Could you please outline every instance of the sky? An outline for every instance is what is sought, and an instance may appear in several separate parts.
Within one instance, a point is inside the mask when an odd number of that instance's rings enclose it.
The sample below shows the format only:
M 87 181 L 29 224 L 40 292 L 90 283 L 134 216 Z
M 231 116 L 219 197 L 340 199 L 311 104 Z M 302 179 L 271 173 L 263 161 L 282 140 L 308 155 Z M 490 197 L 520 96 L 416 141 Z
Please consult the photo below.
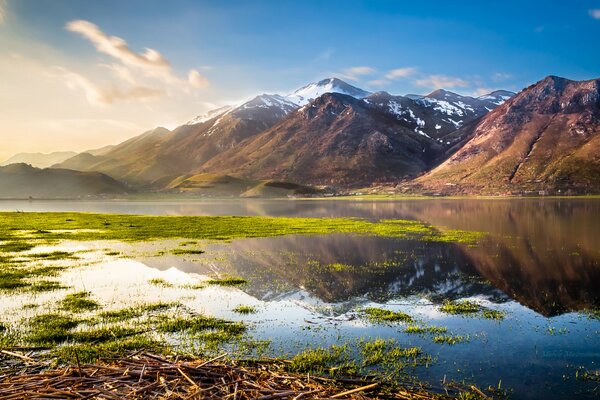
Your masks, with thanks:
M 116 143 L 161 125 L 171 129 L 196 116 L 223 105 L 239 103 L 262 93 L 286 94 L 311 82 L 334 76 L 369 91 L 385 90 L 393 94 L 425 94 L 440 87 L 473 97 L 498 89 L 518 91 L 550 74 L 578 80 L 600 78 L 600 0 L 584 1 L 404 1 L 302 0 L 255 1 L 147 0 L 0 0 L 0 161 L 20 152 L 82 151 Z

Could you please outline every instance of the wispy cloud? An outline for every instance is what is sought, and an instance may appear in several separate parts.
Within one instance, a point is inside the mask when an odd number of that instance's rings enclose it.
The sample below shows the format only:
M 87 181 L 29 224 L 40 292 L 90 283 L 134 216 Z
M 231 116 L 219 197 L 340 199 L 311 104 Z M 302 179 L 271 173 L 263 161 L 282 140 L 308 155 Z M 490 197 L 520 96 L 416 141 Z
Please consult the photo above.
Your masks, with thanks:
M 510 79 L 514 76 L 512 74 L 501 72 L 497 72 L 492 75 L 492 80 L 495 82 L 502 82 Z
M 389 80 L 383 79 L 377 79 L 369 81 L 366 83 L 370 86 L 378 87 L 382 87 L 387 85 L 391 82 Z
M 412 67 L 402 67 L 404 68 L 400 68 L 394 69 L 389 71 L 385 76 L 387 79 L 392 80 L 400 78 L 405 78 L 412 75 L 417 72 L 417 69 Z
M 443 75 L 429 75 L 429 76 L 416 80 L 415 83 L 418 86 L 429 88 L 433 89 L 446 88 L 469 87 L 469 83 L 461 78 Z
M 79 34 L 90 41 L 96 48 L 99 52 L 104 53 L 113 57 L 128 65 L 140 68 L 170 68 L 170 64 L 158 51 L 148 48 L 141 54 L 135 52 L 128 47 L 127 43 L 124 39 L 114 36 L 110 36 L 101 31 L 98 26 L 88 21 L 82 20 L 75 20 L 66 24 L 66 29 Z
M 90 104 L 95 105 L 105 105 L 120 101 L 140 101 L 144 102 L 154 100 L 164 96 L 173 89 L 188 92 L 192 89 L 201 89 L 209 86 L 209 81 L 196 69 L 190 69 L 186 76 L 181 78 L 177 76 L 168 60 L 157 50 L 147 48 L 141 53 L 132 50 L 124 39 L 106 34 L 98 26 L 91 22 L 83 20 L 75 20 L 66 24 L 65 29 L 78 34 L 93 44 L 98 52 L 112 57 L 116 62 L 100 65 L 106 68 L 119 80 L 128 83 L 127 87 L 113 82 L 100 86 L 81 74 L 62 68 L 62 72 L 70 88 L 77 88 L 83 91 Z
M 344 70 L 343 72 L 342 70 L 342 76 L 347 79 L 352 80 L 358 80 L 360 76 L 373 74 L 376 70 L 374 68 L 366 66 L 355 66 L 357 67 L 352 67 Z
M 0 0 L 0 24 L 3 24 L 6 18 L 7 2 L 6 0 Z
M 589 14 L 592 18 L 600 20 L 600 9 L 591 9 L 590 11 L 589 9 Z
M 166 94 L 163 89 L 148 87 L 140 85 L 131 86 L 127 88 L 122 88 L 112 83 L 105 86 L 101 86 L 96 84 L 84 76 L 61 67 L 57 67 L 56 71 L 71 89 L 81 89 L 85 94 L 86 98 L 91 105 L 108 105 L 118 101 L 151 101 L 160 98 Z

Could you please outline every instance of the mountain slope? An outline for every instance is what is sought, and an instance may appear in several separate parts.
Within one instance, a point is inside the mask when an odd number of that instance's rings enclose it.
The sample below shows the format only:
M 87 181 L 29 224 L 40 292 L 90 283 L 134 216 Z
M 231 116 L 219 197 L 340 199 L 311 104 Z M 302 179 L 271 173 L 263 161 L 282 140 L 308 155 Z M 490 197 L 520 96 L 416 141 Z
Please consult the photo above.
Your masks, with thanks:
M 600 107 L 600 79 L 579 82 L 550 76 L 528 88 L 488 114 L 465 135 L 473 137 L 444 163 L 416 181 L 423 189 L 445 192 L 478 193 L 503 193 L 546 190 L 553 191 L 600 192 Z
M 64 151 L 66 152 L 55 152 L 46 154 L 42 153 L 18 153 L 0 164 L 0 166 L 3 166 L 11 164 L 22 163 L 28 164 L 34 167 L 41 168 L 45 168 L 64 161 L 76 155 L 76 152 Z
M 131 192 L 128 187 L 104 174 L 93 172 L 82 172 L 64 169 L 39 169 L 23 163 L 0 167 L 0 198 L 74 198 L 92 196 L 121 194 Z
M 246 141 L 238 148 L 221 153 L 201 167 L 200 171 L 226 173 L 253 179 L 276 179 L 305 184 L 331 184 L 343 186 L 358 186 L 381 180 L 388 181 L 395 180 L 421 172 L 426 169 L 438 146 L 433 140 L 404 127 L 395 117 L 351 96 L 328 92 L 292 114 L 268 130 Z

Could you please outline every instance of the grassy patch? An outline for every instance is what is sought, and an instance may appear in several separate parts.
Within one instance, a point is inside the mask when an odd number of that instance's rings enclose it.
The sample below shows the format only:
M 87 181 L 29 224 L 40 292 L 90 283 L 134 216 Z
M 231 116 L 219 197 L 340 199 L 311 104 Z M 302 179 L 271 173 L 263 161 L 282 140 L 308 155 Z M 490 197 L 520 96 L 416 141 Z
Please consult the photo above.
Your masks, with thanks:
M 78 313 L 88 311 L 94 311 L 100 307 L 99 303 L 91 299 L 89 292 L 79 292 L 75 293 L 69 294 L 61 301 L 60 307 L 62 310 L 69 311 L 74 313 Z
M 290 361 L 288 369 L 293 372 L 317 374 L 321 374 L 351 373 L 356 372 L 357 369 L 354 362 L 350 360 L 347 347 L 335 345 L 327 349 L 323 348 L 309 349 L 295 355 Z
M 29 333 L 26 337 L 26 341 L 34 345 L 45 346 L 53 346 L 72 338 L 71 330 L 79 325 L 82 321 L 73 317 L 63 314 L 50 313 L 52 314 L 43 314 L 36 316 L 29 320 Z
M 407 358 L 415 360 L 421 353 L 421 349 L 417 347 L 404 348 L 400 347 L 396 341 L 392 339 L 385 340 L 380 338 L 370 341 L 361 341 L 359 345 L 364 366 L 370 366 L 383 364 L 386 365 L 393 365 L 400 369 L 404 366 L 402 359 L 407 359 Z
M 178 248 L 171 250 L 171 253 L 175 255 L 197 255 L 205 253 L 205 251 L 197 249 Z
M 162 278 L 153 278 L 149 280 L 148 279 L 148 283 L 152 284 L 152 285 L 161 287 L 166 288 L 170 288 L 174 287 L 174 285 Z
M 228 286 L 237 286 L 242 285 L 247 283 L 247 280 L 237 277 L 225 277 L 227 278 L 217 279 L 212 279 L 205 282 L 211 285 Z
M 19 252 L 31 249 L 36 244 L 35 240 L 49 241 L 66 239 L 73 240 L 104 240 L 141 241 L 177 238 L 199 240 L 228 240 L 251 237 L 269 237 L 293 234 L 315 234 L 348 233 L 397 237 L 434 241 L 467 243 L 479 240 L 483 234 L 476 232 L 454 231 L 441 231 L 430 225 L 418 221 L 400 220 L 383 220 L 376 222 L 352 218 L 299 218 L 246 216 L 242 217 L 232 216 L 156 216 L 50 212 L 46 213 L 21 213 L 1 212 L 0 217 L 0 235 L 8 240 L 0 245 L 0 252 Z M 40 230 L 47 232 L 42 238 L 34 234 L 23 237 L 23 232 L 36 232 Z M 14 227 L 20 227 L 17 232 Z
M 442 312 L 454 315 L 466 315 L 478 313 L 482 309 L 479 305 L 473 302 L 468 301 L 464 301 L 456 302 L 458 301 L 445 300 L 440 309 Z
M 166 311 L 178 305 L 177 303 L 170 303 L 159 302 L 115 310 L 104 311 L 98 314 L 98 317 L 105 322 L 121 322 L 126 321 L 143 316 L 150 313 Z
M 77 259 L 73 252 L 57 251 L 52 252 L 36 253 L 28 254 L 27 257 L 32 259 L 53 260 Z
M 374 307 L 370 307 L 362 310 L 362 311 L 371 323 L 384 323 L 407 322 L 412 322 L 413 318 L 409 315 L 405 313 L 382 309 Z
M 501 311 L 495 310 L 487 309 L 482 312 L 482 317 L 486 319 L 495 320 L 502 320 L 506 317 L 506 313 Z
M 437 335 L 432 338 L 434 343 L 452 345 L 467 341 L 469 340 L 468 336 L 454 335 Z
M 429 326 L 423 326 L 412 324 L 407 326 L 404 330 L 405 333 L 414 334 L 427 334 L 425 333 L 434 334 L 438 334 L 447 333 L 447 327 Z
M 252 314 L 257 312 L 256 308 L 252 306 L 244 305 L 239 305 L 232 310 L 235 312 L 241 314 Z
M 139 335 L 130 337 L 113 340 L 98 344 L 92 343 L 75 344 L 62 346 L 54 350 L 53 354 L 56 358 L 58 362 L 63 363 L 75 364 L 78 360 L 82 363 L 93 363 L 102 358 L 114 357 L 139 350 L 143 350 L 158 353 L 164 352 L 167 348 L 164 344 L 142 335 Z
M 217 332 L 226 334 L 228 339 L 243 334 L 246 330 L 245 324 L 238 322 L 234 322 L 212 317 L 202 316 L 192 316 L 190 317 L 165 317 L 157 326 L 157 330 L 165 333 L 185 332 L 190 334 L 205 333 L 208 331 Z

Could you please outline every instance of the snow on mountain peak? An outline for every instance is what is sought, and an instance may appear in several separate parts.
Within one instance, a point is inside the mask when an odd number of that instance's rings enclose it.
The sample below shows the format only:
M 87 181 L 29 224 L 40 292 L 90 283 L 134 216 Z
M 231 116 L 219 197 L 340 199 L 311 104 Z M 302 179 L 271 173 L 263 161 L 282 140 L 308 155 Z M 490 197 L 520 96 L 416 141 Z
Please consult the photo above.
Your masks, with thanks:
M 216 117 L 225 114 L 233 108 L 228 105 L 212 110 L 208 111 L 206 114 L 200 115 L 196 117 L 184 124 L 185 125 L 194 125 L 206 122 Z
M 325 93 L 339 93 L 348 95 L 360 99 L 361 99 L 371 94 L 370 93 L 359 88 L 353 86 L 337 78 L 328 78 L 320 81 L 311 83 L 286 96 L 286 99 L 300 106 L 303 106 Z

